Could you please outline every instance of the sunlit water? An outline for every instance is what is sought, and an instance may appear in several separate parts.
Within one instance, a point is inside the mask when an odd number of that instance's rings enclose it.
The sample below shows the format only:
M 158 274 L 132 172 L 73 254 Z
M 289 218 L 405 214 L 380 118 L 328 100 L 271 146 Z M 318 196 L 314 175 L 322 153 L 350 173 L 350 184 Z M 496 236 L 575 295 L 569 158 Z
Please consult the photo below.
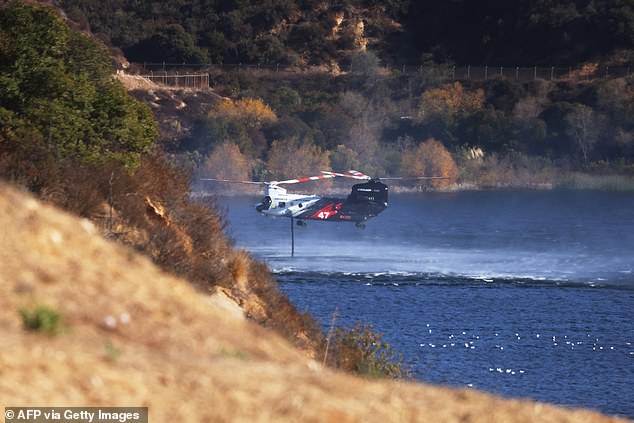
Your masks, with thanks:
M 333 311 L 338 310 L 337 325 L 349 325 L 359 321 L 373 325 L 402 354 L 415 377 L 432 383 L 471 387 L 507 396 L 532 398 L 557 404 L 593 408 L 606 413 L 634 417 L 634 200 L 634 193 L 530 191 L 498 191 L 445 194 L 392 195 L 390 207 L 362 230 L 345 223 L 309 222 L 307 227 L 295 228 L 295 258 L 290 258 L 290 219 L 272 219 L 258 215 L 253 208 L 256 197 L 218 197 L 218 205 L 225 207 L 230 233 L 238 245 L 268 263 L 287 295 L 300 310 L 308 311 L 328 327 Z

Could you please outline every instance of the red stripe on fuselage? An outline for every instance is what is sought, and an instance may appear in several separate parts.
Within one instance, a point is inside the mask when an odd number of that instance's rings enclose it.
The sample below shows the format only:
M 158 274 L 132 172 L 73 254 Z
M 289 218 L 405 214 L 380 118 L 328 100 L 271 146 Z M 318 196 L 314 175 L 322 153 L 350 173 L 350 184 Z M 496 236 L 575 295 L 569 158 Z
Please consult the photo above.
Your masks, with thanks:
M 341 207 L 341 203 L 331 203 L 320 209 L 315 213 L 308 218 L 311 219 L 327 220 L 330 218 L 338 214 Z

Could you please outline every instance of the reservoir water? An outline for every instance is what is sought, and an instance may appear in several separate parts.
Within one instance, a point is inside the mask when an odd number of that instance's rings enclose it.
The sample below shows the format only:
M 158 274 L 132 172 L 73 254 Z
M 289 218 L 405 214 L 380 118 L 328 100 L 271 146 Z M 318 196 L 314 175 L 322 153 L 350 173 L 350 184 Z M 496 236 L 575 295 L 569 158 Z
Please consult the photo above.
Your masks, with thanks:
M 270 219 L 254 212 L 257 197 L 219 197 L 216 204 L 225 208 L 229 234 L 239 246 L 270 265 L 282 289 L 299 309 L 310 313 L 328 327 L 333 312 L 338 311 L 337 325 L 350 325 L 359 321 L 372 325 L 403 356 L 415 379 L 448 386 L 469 387 L 509 397 L 529 398 L 560 405 L 589 408 L 634 419 L 634 193 L 575 191 L 486 191 L 442 194 L 391 194 L 389 208 L 361 230 L 351 224 L 308 221 L 308 227 L 295 228 L 295 258 L 290 257 L 290 219 Z

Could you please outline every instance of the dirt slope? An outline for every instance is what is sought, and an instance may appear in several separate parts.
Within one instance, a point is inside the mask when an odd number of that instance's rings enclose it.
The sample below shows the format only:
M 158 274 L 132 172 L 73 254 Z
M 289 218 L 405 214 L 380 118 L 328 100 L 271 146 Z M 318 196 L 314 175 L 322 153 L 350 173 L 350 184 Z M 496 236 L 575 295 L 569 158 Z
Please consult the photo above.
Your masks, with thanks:
M 263 422 L 267 421 L 346 422 L 614 422 L 619 420 L 584 411 L 570 411 L 528 401 L 503 400 L 469 390 L 453 390 L 389 381 L 369 381 L 330 371 L 307 359 L 278 336 L 244 319 L 221 300 L 197 292 L 186 282 L 162 273 L 145 258 L 99 237 L 90 223 L 63 213 L 0 183 L 0 405 L 78 406 L 99 405 L 149 406 L 151 421 L 208 421 Z M 36 304 L 45 305 L 62 313 L 67 330 L 56 336 L 25 331 L 18 309 Z

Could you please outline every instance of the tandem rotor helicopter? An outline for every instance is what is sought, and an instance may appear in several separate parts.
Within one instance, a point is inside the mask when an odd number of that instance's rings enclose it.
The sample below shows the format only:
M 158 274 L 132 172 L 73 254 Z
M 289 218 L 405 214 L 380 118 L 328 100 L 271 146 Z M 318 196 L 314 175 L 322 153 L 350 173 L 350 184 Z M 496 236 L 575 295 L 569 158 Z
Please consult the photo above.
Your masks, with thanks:
M 388 207 L 388 186 L 380 180 L 398 180 L 411 179 L 415 180 L 446 179 L 438 176 L 426 177 L 400 177 L 374 178 L 354 170 L 350 170 L 346 173 L 341 173 L 329 171 L 321 171 L 321 175 L 278 181 L 263 182 L 234 180 L 210 178 L 200 178 L 204 181 L 238 183 L 264 186 L 264 197 L 255 206 L 256 211 L 266 216 L 283 217 L 291 218 L 292 250 L 294 256 L 294 227 L 292 222 L 296 220 L 298 226 L 306 226 L 306 220 L 311 220 L 335 222 L 352 222 L 360 229 L 365 229 L 365 222 L 381 213 Z M 342 177 L 367 181 L 352 186 L 351 192 L 345 199 L 311 194 L 292 194 L 280 185 L 294 184 L 331 178 Z

